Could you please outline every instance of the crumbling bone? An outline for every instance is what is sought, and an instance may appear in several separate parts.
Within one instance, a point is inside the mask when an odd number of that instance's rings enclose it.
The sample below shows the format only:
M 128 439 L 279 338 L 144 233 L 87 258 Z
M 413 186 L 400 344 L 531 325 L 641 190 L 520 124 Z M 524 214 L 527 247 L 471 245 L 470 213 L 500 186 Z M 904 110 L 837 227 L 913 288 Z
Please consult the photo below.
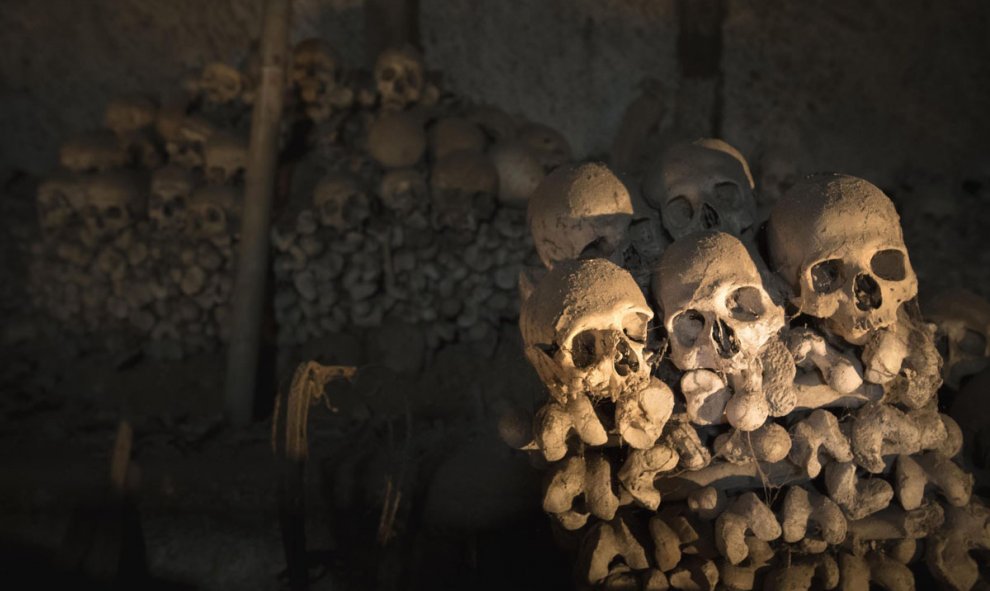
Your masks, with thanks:
M 990 512 L 982 502 L 975 500 L 965 507 L 951 507 L 946 509 L 946 518 L 944 526 L 927 540 L 926 560 L 930 570 L 937 580 L 948 588 L 957 591 L 968 590 L 974 587 L 980 579 L 980 569 L 978 564 L 970 554 L 974 550 L 990 550 Z
M 890 484 L 881 478 L 860 479 L 856 473 L 856 465 L 851 462 L 832 462 L 825 466 L 825 486 L 829 496 L 843 511 L 852 520 L 862 519 L 887 507 L 892 499 L 894 492 Z
M 734 463 L 744 463 L 753 461 L 768 462 L 777 462 L 787 458 L 792 445 L 790 436 L 785 428 L 770 421 L 760 428 L 752 431 L 733 430 L 729 433 L 723 433 L 716 438 L 713 446 L 716 455 L 724 458 L 728 461 Z
M 724 490 L 711 486 L 705 486 L 692 491 L 687 497 L 687 501 L 688 507 L 702 519 L 708 521 L 713 520 L 723 512 L 728 502 Z
M 569 457 L 555 465 L 549 476 L 543 500 L 543 509 L 554 515 L 565 529 L 574 530 L 583 527 L 589 518 L 589 514 L 606 521 L 613 519 L 619 506 L 619 499 L 612 489 L 611 467 L 606 459 L 599 454 L 589 453 L 583 456 L 579 455 Z M 574 504 L 577 497 L 583 495 L 583 507 L 587 512 L 575 509 Z
M 871 402 L 864 406 L 857 412 L 848 429 L 848 436 L 856 463 L 872 473 L 881 473 L 886 467 L 884 456 L 903 454 L 913 454 L 923 450 L 934 449 L 944 445 L 948 437 L 948 432 L 941 416 L 933 409 L 920 409 L 905 413 L 890 405 L 879 402 Z
M 924 501 L 925 488 L 929 484 L 935 488 L 950 505 L 960 507 L 967 505 L 971 498 L 974 482 L 973 476 L 967 473 L 950 459 L 936 452 L 927 452 L 916 456 L 904 454 L 898 455 L 896 469 L 896 490 L 898 499 L 905 510 L 917 509 Z
M 870 552 L 864 557 L 842 552 L 839 558 L 839 565 L 843 591 L 868 591 L 875 585 L 887 591 L 913 591 L 915 587 L 915 580 L 914 575 L 908 566 L 881 553 L 875 552 Z
M 790 543 L 800 542 L 803 550 L 810 553 L 819 553 L 825 551 L 828 546 L 840 544 L 846 538 L 847 528 L 847 520 L 841 509 L 829 498 L 819 494 L 813 490 L 798 486 L 792 486 L 788 490 L 783 502 L 780 517 L 784 541 Z
M 561 166 L 542 180 L 530 196 L 528 208 L 529 226 L 539 258 L 548 269 L 562 261 L 593 257 L 607 258 L 618 264 L 623 261 L 618 260 L 633 213 L 630 193 L 623 184 L 605 165 L 598 163 L 585 163 L 578 165 Z
M 712 460 L 711 454 L 707 447 L 702 443 L 695 428 L 681 417 L 675 417 L 667 423 L 663 440 L 675 449 L 680 457 L 680 466 L 686 470 L 695 471 L 708 466 Z
M 863 344 L 871 332 L 894 324 L 899 306 L 917 295 L 917 278 L 911 266 L 903 240 L 899 218 L 890 200 L 874 185 L 855 177 L 834 174 L 812 176 L 793 186 L 772 210 L 767 232 L 772 266 L 787 281 L 794 293 L 794 302 L 801 311 L 823 320 L 830 331 L 853 344 Z
M 682 376 L 680 384 L 682 393 L 686 401 L 686 412 L 691 422 L 700 426 L 723 424 L 725 420 L 725 407 L 733 394 L 720 375 L 713 371 L 704 369 L 686 371 Z
M 870 542 L 927 538 L 941 527 L 945 519 L 943 507 L 937 503 L 927 503 L 916 509 L 907 512 L 895 503 L 884 509 L 862 518 L 849 521 L 847 525 L 847 541 L 852 549 L 866 547 Z
M 616 401 L 615 424 L 623 440 L 635 449 L 648 449 L 654 445 L 661 435 L 665 426 L 673 411 L 674 405 L 674 395 L 668 385 L 653 377 L 647 386 L 637 391 L 627 392 Z
M 938 390 L 942 384 L 942 360 L 935 343 L 935 325 L 924 321 L 920 316 L 920 311 L 914 303 L 902 306 L 898 313 L 898 321 L 885 331 L 898 333 L 898 339 L 906 343 L 906 353 L 902 360 L 897 373 L 884 386 L 888 399 L 892 402 L 903 405 L 910 409 L 919 409 L 929 404 L 935 397 Z M 872 341 L 872 337 L 864 349 L 864 359 Z
M 800 559 L 772 571 L 767 577 L 764 587 L 765 591 L 806 591 L 819 588 L 829 590 L 837 588 L 841 579 L 839 566 L 831 555 L 823 553 Z
M 757 221 L 755 198 L 752 191 L 754 185 L 747 162 L 737 150 L 722 140 L 704 139 L 689 143 L 676 144 L 664 151 L 643 180 L 643 194 L 649 204 L 660 211 L 664 226 L 676 241 L 693 232 L 708 230 L 717 230 L 739 236 Z
M 818 409 L 796 424 L 791 429 L 791 446 L 789 454 L 790 461 L 799 466 L 806 472 L 809 478 L 816 478 L 822 469 L 824 453 L 839 462 L 850 462 L 853 458 L 853 453 L 849 442 L 840 429 L 838 421 L 834 415 L 826 410 Z
M 583 541 L 579 559 L 580 570 L 585 576 L 587 583 L 594 585 L 604 580 L 609 574 L 611 564 L 618 559 L 632 570 L 645 570 L 650 566 L 646 551 L 633 534 L 623 518 L 619 517 L 611 521 L 598 523 L 590 529 Z
M 731 564 L 736 565 L 743 561 L 749 554 L 749 549 L 744 540 L 750 531 L 756 538 L 765 542 L 773 541 L 782 535 L 782 529 L 771 509 L 752 492 L 747 492 L 736 498 L 716 520 L 715 527 L 715 539 L 718 550 Z
M 590 401 L 586 396 L 580 395 L 567 399 L 564 404 L 553 401 L 549 402 L 537 412 L 535 417 L 534 430 L 536 442 L 548 461 L 557 461 L 566 455 L 568 438 L 572 432 L 576 433 L 582 441 L 589 445 L 596 446 L 604 445 L 608 441 L 608 436 Z
M 673 448 L 663 444 L 659 444 L 649 449 L 635 449 L 630 451 L 625 462 L 618 472 L 618 477 L 623 486 L 636 501 L 654 511 L 660 506 L 661 494 L 655 487 L 656 474 L 673 470 L 677 465 L 680 458 L 677 452 Z
M 787 331 L 787 345 L 798 366 L 807 369 L 811 366 L 815 367 L 829 386 L 842 395 L 852 394 L 863 384 L 863 372 L 861 363 L 852 356 L 845 355 L 827 343 L 824 337 L 810 328 L 800 327 Z
M 728 561 L 722 560 L 719 565 L 720 582 L 728 591 L 750 591 L 755 588 L 756 579 L 759 572 L 769 567 L 774 555 L 773 550 L 768 543 L 755 537 L 749 536 L 745 540 L 748 550 L 747 558 L 742 562 L 735 565 Z

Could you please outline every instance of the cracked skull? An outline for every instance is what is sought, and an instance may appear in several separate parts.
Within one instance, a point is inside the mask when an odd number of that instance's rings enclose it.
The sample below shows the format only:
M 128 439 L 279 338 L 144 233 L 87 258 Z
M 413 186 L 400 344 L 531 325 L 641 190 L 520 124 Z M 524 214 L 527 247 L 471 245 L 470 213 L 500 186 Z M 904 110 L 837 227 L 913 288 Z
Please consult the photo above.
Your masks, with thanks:
M 186 222 L 187 210 L 194 185 L 193 175 L 187 170 L 177 166 L 170 165 L 156 171 L 152 176 L 148 212 L 148 218 L 157 230 L 165 232 L 177 231 L 183 229 Z
M 369 195 L 360 185 L 357 179 L 349 175 L 340 173 L 332 173 L 321 179 L 315 187 L 313 200 L 314 206 L 321 222 L 324 226 L 334 228 L 341 231 L 357 228 L 370 217 L 371 207 Z
M 735 148 L 718 139 L 704 139 L 689 143 L 676 144 L 664 152 L 643 180 L 643 195 L 649 204 L 660 211 L 663 225 L 675 240 L 692 232 L 704 230 L 718 230 L 737 236 L 755 223 L 757 214 L 753 188 L 754 184 L 747 162 Z
M 374 69 L 374 76 L 383 107 L 387 109 L 403 109 L 407 106 L 418 102 L 422 96 L 425 85 L 425 68 L 423 59 L 419 52 L 413 48 L 408 46 L 401 48 L 392 48 L 384 50 L 377 58 Z
M 551 392 L 560 399 L 584 394 L 616 400 L 624 393 L 637 391 L 647 383 L 652 368 L 645 352 L 648 327 L 653 313 L 632 277 L 617 265 L 603 259 L 560 262 L 547 274 L 521 308 L 520 323 L 527 357 Z
M 699 232 L 675 241 L 662 255 L 654 280 L 653 288 L 664 314 L 664 324 L 670 336 L 672 361 L 682 370 L 711 369 L 733 374 L 751 367 L 752 362 L 767 341 L 783 327 L 785 322 L 783 309 L 771 300 L 756 266 L 745 247 L 737 238 L 723 232 Z
M 825 320 L 826 327 L 852 344 L 863 344 L 872 331 L 894 324 L 899 306 L 917 295 L 918 283 L 904 243 L 899 217 L 890 199 L 878 188 L 865 180 L 845 175 L 829 174 L 809 177 L 792 187 L 772 210 L 767 232 L 771 261 L 775 271 L 782 275 L 794 292 L 794 300 L 802 312 Z
M 619 179 L 602 163 L 587 163 L 578 165 L 560 167 L 546 177 L 531 195 L 528 208 L 529 226 L 538 255 L 545 266 L 551 268 L 561 261 L 596 257 L 612 259 L 620 256 L 633 215 L 633 210 L 629 192 Z

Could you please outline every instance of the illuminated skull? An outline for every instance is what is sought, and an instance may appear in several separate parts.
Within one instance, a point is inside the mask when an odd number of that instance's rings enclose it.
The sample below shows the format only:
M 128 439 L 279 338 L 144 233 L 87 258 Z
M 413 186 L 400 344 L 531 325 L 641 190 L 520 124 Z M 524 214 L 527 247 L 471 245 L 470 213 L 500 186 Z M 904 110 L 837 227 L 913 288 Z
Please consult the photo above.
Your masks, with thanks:
M 636 392 L 648 382 L 652 368 L 645 352 L 648 325 L 653 313 L 632 277 L 621 268 L 603 259 L 562 261 L 549 271 L 521 306 L 520 325 L 527 357 L 553 395 L 560 399 L 586 394 L 596 397 L 615 400 L 627 392 Z
M 189 234 L 198 238 L 213 238 L 231 235 L 235 228 L 237 208 L 239 200 L 237 190 L 227 185 L 209 185 L 198 188 L 192 193 L 188 210 L 186 227 Z
M 403 109 L 407 106 L 419 102 L 425 88 L 425 67 L 422 56 L 416 49 L 407 46 L 402 48 L 393 48 L 385 49 L 377 58 L 374 69 L 374 75 L 378 91 L 381 97 L 382 107 L 386 109 Z
M 85 207 L 85 200 L 86 190 L 84 182 L 80 177 L 69 174 L 57 174 L 40 182 L 37 191 L 37 208 L 39 224 L 44 236 L 53 236 L 72 224 Z
M 163 232 L 170 232 L 182 230 L 186 222 L 187 211 L 194 186 L 194 178 L 188 170 L 172 165 L 158 170 L 152 175 L 148 211 L 149 220 L 156 229 Z
M 223 105 L 231 103 L 238 99 L 244 91 L 245 87 L 244 77 L 238 69 L 221 62 L 213 62 L 204 67 L 198 83 L 200 91 L 208 103 L 219 105 Z
M 723 141 L 715 139 L 704 139 L 689 143 L 676 144 L 665 151 L 643 180 L 643 196 L 649 204 L 660 211 L 663 225 L 675 240 L 690 233 L 705 230 L 717 230 L 738 236 L 756 222 L 757 214 L 752 179 L 747 162 L 737 150 Z
M 145 187 L 138 177 L 124 172 L 108 172 L 87 178 L 85 204 L 82 217 L 87 231 L 92 239 L 101 240 L 115 236 L 131 225 L 145 209 Z
M 357 179 L 349 175 L 337 173 L 333 173 L 323 178 L 318 182 L 314 191 L 313 202 L 320 221 L 324 226 L 334 228 L 341 231 L 358 228 L 370 217 L 371 211 L 370 200 L 366 191 L 362 189 Z
M 772 210 L 767 233 L 772 266 L 792 288 L 795 302 L 801 312 L 823 319 L 828 329 L 853 344 L 863 344 L 871 332 L 892 325 L 903 302 L 913 299 L 917 295 L 918 283 L 903 240 L 899 217 L 892 203 L 880 189 L 864 180 L 843 174 L 813 175 L 798 183 L 785 194 Z

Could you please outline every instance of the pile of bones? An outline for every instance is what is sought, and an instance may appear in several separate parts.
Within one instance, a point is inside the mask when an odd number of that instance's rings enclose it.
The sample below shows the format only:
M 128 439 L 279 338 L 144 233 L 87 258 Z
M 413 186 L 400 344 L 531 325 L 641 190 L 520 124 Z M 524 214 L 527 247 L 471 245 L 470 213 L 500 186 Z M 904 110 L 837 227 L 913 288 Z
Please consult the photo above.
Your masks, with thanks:
M 571 160 L 571 149 L 561 134 L 489 106 L 474 105 L 442 92 L 417 51 L 409 48 L 386 49 L 371 72 L 346 70 L 332 48 L 321 39 L 307 39 L 294 47 L 286 82 L 286 108 L 280 142 L 292 175 L 290 195 L 276 204 L 283 210 L 273 231 L 276 317 L 280 343 L 296 344 L 347 326 L 374 326 L 390 315 L 424 325 L 432 345 L 459 340 L 492 340 L 500 320 L 518 317 L 517 275 L 524 264 L 537 264 L 525 227 L 525 200 L 549 170 Z M 34 246 L 30 286 L 35 300 L 59 334 L 84 346 L 138 343 L 157 356 L 176 357 L 213 348 L 225 335 L 234 268 L 251 111 L 259 71 L 257 53 L 248 54 L 239 67 L 213 62 L 186 80 L 180 97 L 163 104 L 146 97 L 123 97 L 107 105 L 104 128 L 68 139 L 59 150 L 59 169 L 41 181 L 36 198 L 42 237 Z
M 974 478 L 958 464 L 963 435 L 955 422 L 937 409 L 943 368 L 935 343 L 936 326 L 923 321 L 917 302 L 918 287 L 893 204 L 881 190 L 865 180 L 838 174 L 811 175 L 788 189 L 761 224 L 748 165 L 738 151 L 718 139 L 672 144 L 641 181 L 642 197 L 650 211 L 634 213 L 629 191 L 606 166 L 590 163 L 560 167 L 539 184 L 529 203 L 529 226 L 544 269 L 525 273 L 520 323 L 526 355 L 550 394 L 528 427 L 503 416 L 503 438 L 539 458 L 546 468 L 543 506 L 575 555 L 581 587 L 613 589 L 907 589 L 934 584 L 951 589 L 970 589 L 982 579 L 971 551 L 990 550 L 990 511 L 972 495 Z

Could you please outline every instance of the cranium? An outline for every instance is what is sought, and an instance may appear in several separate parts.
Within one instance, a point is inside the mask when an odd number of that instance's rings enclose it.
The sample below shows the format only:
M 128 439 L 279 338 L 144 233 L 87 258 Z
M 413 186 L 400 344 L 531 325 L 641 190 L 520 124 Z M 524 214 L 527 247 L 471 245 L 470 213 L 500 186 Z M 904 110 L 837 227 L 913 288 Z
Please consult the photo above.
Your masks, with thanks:
M 486 141 L 484 135 L 479 127 L 466 119 L 458 117 L 446 117 L 436 122 L 430 130 L 430 149 L 434 161 L 439 160 L 452 153 L 461 150 L 469 150 L 479 152 L 484 151 Z
M 37 191 L 37 206 L 39 225 L 44 235 L 51 236 L 70 225 L 84 209 L 86 189 L 82 178 L 71 174 L 57 174 L 40 182 Z
M 333 173 L 322 178 L 317 184 L 314 190 L 313 199 L 314 206 L 321 222 L 324 226 L 334 228 L 341 231 L 358 228 L 371 215 L 370 200 L 368 194 L 360 185 L 359 181 L 354 176 L 338 173 Z
M 757 217 L 752 178 L 747 162 L 737 150 L 723 141 L 715 139 L 704 139 L 689 143 L 676 144 L 665 151 L 643 180 L 643 195 L 649 204 L 660 211 L 663 225 L 675 240 L 692 232 L 704 230 L 718 230 L 737 236 L 755 223 Z
M 664 324 L 670 336 L 672 361 L 682 370 L 709 369 L 731 374 L 750 369 L 753 361 L 768 340 L 776 335 L 785 323 L 783 309 L 772 301 L 764 286 L 759 272 L 747 249 L 737 238 L 722 232 L 707 231 L 692 234 L 676 241 L 664 251 L 653 279 L 653 291 L 664 313 Z
M 531 123 L 526 125 L 520 130 L 518 139 L 532 149 L 546 172 L 550 171 L 572 160 L 572 150 L 566 138 L 559 132 L 542 124 Z
M 445 227 L 462 231 L 475 231 L 480 220 L 489 218 L 494 212 L 498 183 L 497 172 L 490 160 L 485 154 L 473 151 L 461 150 L 448 155 L 441 160 L 435 163 L 431 171 L 431 196 L 433 208 L 434 222 L 438 227 Z
M 108 172 L 87 178 L 85 204 L 82 215 L 84 224 L 91 237 L 100 240 L 117 235 L 133 223 L 139 214 L 145 210 L 145 187 L 136 175 L 123 172 Z
M 367 148 L 372 157 L 382 165 L 388 168 L 399 168 L 412 166 L 416 164 L 422 156 L 426 148 L 426 134 L 420 121 L 410 113 L 398 112 L 385 114 L 370 126 L 367 139 Z
M 166 232 L 184 229 L 190 199 L 194 186 L 194 180 L 192 174 L 187 170 L 177 166 L 169 165 L 156 171 L 152 174 L 148 213 L 149 219 L 156 229 Z
M 499 179 L 499 199 L 501 203 L 508 206 L 525 208 L 532 194 L 546 175 L 543 166 L 537 156 L 536 151 L 523 142 L 512 140 L 495 143 L 490 152 L 490 156 L 498 171 Z
M 943 379 L 952 388 L 958 390 L 964 379 L 981 371 L 990 364 L 990 302 L 967 290 L 957 288 L 938 294 L 932 301 L 928 316 L 938 327 L 938 340 L 944 361 L 943 370 Z
M 298 43 L 293 50 L 291 79 L 297 88 L 301 99 L 307 103 L 322 102 L 325 96 L 332 91 L 337 82 L 340 60 L 333 48 L 324 39 L 310 38 Z
M 188 231 L 192 236 L 200 238 L 211 238 L 230 235 L 233 230 L 239 200 L 237 191 L 228 185 L 208 185 L 196 189 L 191 195 L 186 226 Z
M 629 273 L 603 258 L 576 261 L 562 261 L 546 274 L 529 298 L 523 302 L 520 313 L 520 324 L 527 357 L 553 395 L 560 399 L 588 394 L 594 397 L 617 399 L 624 393 L 637 391 L 648 382 L 651 369 L 645 354 L 648 324 L 654 315 Z
M 206 181 L 213 184 L 237 183 L 246 166 L 248 146 L 245 139 L 232 133 L 218 132 L 208 136 L 203 148 Z
M 379 192 L 383 206 L 401 216 L 427 208 L 430 198 L 428 186 L 423 174 L 413 168 L 402 168 L 388 171 L 382 179 Z
M 425 86 L 425 67 L 422 56 L 417 50 L 409 46 L 399 48 L 391 48 L 383 50 L 376 60 L 374 74 L 377 88 L 381 98 L 382 107 L 386 109 L 403 109 L 407 106 L 419 102 Z
M 104 120 L 105 126 L 119 136 L 133 133 L 144 129 L 155 123 L 157 115 L 157 105 L 149 98 L 141 96 L 133 96 L 129 97 L 119 97 L 110 101 L 106 106 Z
M 864 180 L 844 175 L 813 175 L 798 183 L 784 195 L 772 210 L 767 233 L 772 266 L 794 290 L 794 300 L 802 312 L 824 320 L 827 328 L 852 344 L 863 344 L 872 331 L 890 326 L 895 322 L 900 304 L 916 297 L 918 285 L 903 239 L 899 217 L 892 203 L 880 189 Z
M 129 155 L 120 144 L 115 134 L 107 130 L 101 130 L 82 134 L 68 140 L 60 146 L 59 157 L 60 164 L 65 168 L 76 173 L 96 171 L 105 171 L 126 166 L 128 162 Z
M 185 116 L 175 129 L 173 137 L 166 137 L 166 151 L 169 155 L 169 163 L 191 169 L 203 168 L 205 161 L 204 154 L 206 142 L 215 132 L 214 126 L 206 119 L 196 116 Z
M 618 250 L 624 243 L 633 213 L 630 195 L 624 184 L 602 163 L 586 163 L 560 167 L 548 175 L 533 192 L 528 207 L 529 226 L 537 253 L 545 266 L 550 269 L 560 261 L 594 257 L 613 258 L 620 256 Z
M 199 91 L 203 94 L 205 100 L 209 103 L 219 105 L 228 104 L 238 99 L 244 90 L 244 77 L 237 68 L 220 62 L 212 62 L 204 67 L 198 82 Z

